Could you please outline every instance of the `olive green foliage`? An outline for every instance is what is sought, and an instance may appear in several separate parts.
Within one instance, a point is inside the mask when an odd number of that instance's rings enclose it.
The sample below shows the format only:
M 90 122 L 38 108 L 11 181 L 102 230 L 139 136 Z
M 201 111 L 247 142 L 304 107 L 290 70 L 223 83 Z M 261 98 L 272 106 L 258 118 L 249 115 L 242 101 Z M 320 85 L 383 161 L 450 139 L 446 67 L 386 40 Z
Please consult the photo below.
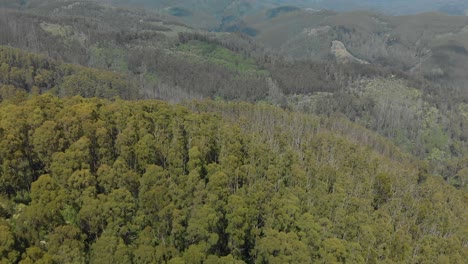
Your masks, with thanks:
M 30 6 L 20 12 L 0 8 L 0 44 L 15 47 L 29 52 L 40 53 L 57 60 L 88 67 L 98 68 L 105 71 L 94 71 L 93 75 L 100 78 L 92 78 L 87 82 L 80 80 L 70 80 L 80 86 L 90 85 L 105 86 L 109 77 L 103 84 L 95 81 L 101 79 L 100 74 L 112 74 L 115 80 L 132 79 L 126 86 L 127 90 L 116 92 L 119 96 L 126 98 L 131 97 L 126 94 L 131 92 L 149 98 L 155 98 L 179 102 L 188 99 L 205 97 L 254 101 L 265 98 L 268 91 L 266 79 L 267 72 L 258 65 L 251 54 L 261 53 L 261 49 L 250 40 L 241 38 L 231 34 L 201 32 L 171 21 L 153 12 L 148 11 L 117 8 L 91 1 L 76 3 L 38 1 L 45 4 L 38 6 Z M 181 41 L 180 34 L 197 35 L 200 44 L 183 46 L 191 37 Z M 109 91 L 95 92 L 94 96 L 108 97 Z M 209 47 L 210 52 L 204 52 L 191 46 Z M 78 90 L 76 94 L 88 97 L 89 91 Z M 112 91 L 118 90 L 120 85 L 112 86 Z
M 310 95 L 299 95 L 289 96 L 289 101 L 293 109 L 319 114 L 332 115 L 343 115 L 355 123 L 368 128 L 391 140 L 404 151 L 428 162 L 431 173 L 438 174 L 455 186 L 465 188 L 467 183 L 456 175 L 466 164 L 464 160 L 468 152 L 468 147 L 466 139 L 468 135 L 465 105 L 462 100 L 448 100 L 444 97 L 435 96 L 423 89 L 412 88 L 410 81 L 390 76 L 386 78 L 375 78 L 354 83 L 345 89 L 332 93 L 317 93 Z
M 109 98 L 117 96 L 130 99 L 139 95 L 127 79 L 125 75 L 103 70 L 95 69 L 74 65 L 60 63 L 42 56 L 24 52 L 18 49 L 0 46 L 0 99 L 7 96 L 13 91 L 12 87 L 28 93 L 43 93 L 49 91 L 57 95 L 66 96 L 80 95 L 84 97 L 100 97 Z
M 188 43 L 182 44 L 178 46 L 178 50 L 182 52 L 188 53 L 194 55 L 201 56 L 201 58 L 205 58 L 217 64 L 221 65 L 230 69 L 238 71 L 243 73 L 254 72 L 259 71 L 258 67 L 253 59 L 242 56 L 233 52 L 228 49 L 218 45 L 211 43 L 193 41 Z
M 272 37 L 290 40 L 280 53 L 288 54 L 288 47 L 293 47 L 301 59 L 317 55 L 326 61 L 293 61 L 266 52 L 247 37 L 235 34 L 201 32 L 169 22 L 150 12 L 125 9 L 83 1 L 76 3 L 38 0 L 29 2 L 25 11 L 0 10 L 0 43 L 48 55 L 40 56 L 5 47 L 0 47 L 0 263 L 463 263 L 468 257 L 467 183 L 468 179 L 466 89 L 455 80 L 465 80 L 462 62 L 466 52 L 454 42 L 448 47 L 440 36 L 452 27 L 438 29 L 436 36 L 429 32 L 423 39 L 439 39 L 442 43 L 434 43 L 433 56 L 409 75 L 393 70 L 414 68 L 413 48 L 420 39 L 405 28 L 397 27 L 389 37 L 385 33 L 390 21 L 364 13 L 337 14 L 326 11 L 283 13 L 267 23 L 272 32 L 287 32 Z M 117 98 L 135 99 L 140 94 L 148 98 L 162 98 L 175 101 L 204 97 L 255 101 L 268 100 L 286 106 L 324 115 L 318 116 L 289 112 L 262 102 L 255 105 L 237 102 L 207 101 L 186 103 L 185 107 L 157 101 L 123 101 Z M 340 39 L 354 55 L 393 69 L 370 65 L 338 64 L 328 57 L 329 41 Z M 294 44 L 304 38 L 314 39 L 308 54 Z M 299 19 L 299 23 L 277 25 L 287 17 Z M 268 32 L 262 26 L 257 39 L 268 40 Z M 460 64 L 451 64 L 448 58 L 459 58 Z M 456 20 L 462 27 L 466 27 L 465 18 Z M 200 19 L 198 11 L 186 18 Z M 409 17 L 404 22 L 421 24 Z M 297 34 L 298 38 L 283 37 Z
M 267 104 L 229 103 L 206 101 L 192 103 L 184 107 L 157 101 L 129 101 L 74 97 L 61 99 L 49 94 L 5 99 L 0 105 L 0 263 L 365 263 L 463 263 L 467 258 L 468 226 L 466 193 L 427 173 L 424 165 L 406 158 L 389 144 L 363 128 L 359 129 L 337 119 L 328 119 L 285 111 Z
M 124 72 L 128 71 L 127 58 L 127 54 L 126 50 L 122 49 L 113 48 L 107 47 L 92 47 L 91 50 L 91 58 L 89 64 L 90 67 L 111 70 L 120 72 Z

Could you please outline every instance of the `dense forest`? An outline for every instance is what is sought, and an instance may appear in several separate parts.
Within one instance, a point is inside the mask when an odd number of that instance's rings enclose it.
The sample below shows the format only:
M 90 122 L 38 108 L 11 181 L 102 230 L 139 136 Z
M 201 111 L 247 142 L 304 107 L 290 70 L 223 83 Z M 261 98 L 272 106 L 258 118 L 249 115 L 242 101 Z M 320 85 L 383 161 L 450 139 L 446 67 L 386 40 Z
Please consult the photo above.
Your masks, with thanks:
M 467 256 L 467 222 L 466 193 L 447 184 L 440 178 L 430 175 L 424 165 L 406 158 L 383 139 L 381 143 L 389 147 L 366 145 L 363 138 L 353 137 L 345 128 L 341 136 L 336 127 L 346 126 L 346 122 L 290 112 L 265 104 L 229 103 L 210 101 L 195 102 L 185 107 L 172 105 L 159 101 L 132 101 L 73 98 L 60 99 L 51 95 L 39 95 L 27 98 L 9 97 L 0 104 L 1 220 L 1 261 L 27 263 L 339 263 L 463 263 Z M 369 139 L 378 137 L 367 131 Z
M 0 263 L 214 263 L 465 263 L 468 256 L 468 90 L 465 83 L 468 51 L 467 17 L 436 14 L 394 17 L 368 12 L 342 13 L 281 6 L 275 1 L 188 1 L 153 1 L 159 10 L 116 7 L 109 4 L 126 1 L 0 0 Z M 214 31 L 209 32 L 180 23 L 189 21 Z
M 430 162 L 430 171 L 439 175 L 455 186 L 465 189 L 467 181 L 456 173 L 462 168 L 468 165 L 465 157 L 467 153 L 468 121 L 465 117 L 468 112 L 467 104 L 457 98 L 457 93 L 447 88 L 443 97 L 439 95 L 442 87 L 433 85 L 426 81 L 414 78 L 401 72 L 365 65 L 328 63 L 308 61 L 290 62 L 273 57 L 250 59 L 235 54 L 232 50 L 243 50 L 239 46 L 219 41 L 207 35 L 181 33 L 177 36 L 179 43 L 177 49 L 198 58 L 202 56 L 203 62 L 198 61 L 186 63 L 161 52 L 153 52 L 148 48 L 129 54 L 129 71 L 120 72 L 113 69 L 84 67 L 65 63 L 42 56 L 7 47 L 0 47 L 0 97 L 16 92 L 16 88 L 26 93 L 42 93 L 47 92 L 60 96 L 74 96 L 110 98 L 117 96 L 124 99 L 159 98 L 178 102 L 195 98 L 218 98 L 226 100 L 266 101 L 287 108 L 320 115 L 344 117 L 360 125 L 373 130 L 390 139 L 407 152 Z M 141 70 L 159 73 L 157 77 L 145 73 Z M 182 92 L 174 87 L 185 87 Z M 150 89 L 149 83 L 158 83 Z
M 0 101 L 4 97 L 13 92 L 34 93 L 38 94 L 46 92 L 50 92 L 60 96 L 67 96 L 80 95 L 84 97 L 96 97 L 109 98 L 117 96 L 126 99 L 136 99 L 139 95 L 131 81 L 124 75 L 108 71 L 68 64 L 59 63 L 43 56 L 24 52 L 18 49 L 14 49 L 0 46 Z

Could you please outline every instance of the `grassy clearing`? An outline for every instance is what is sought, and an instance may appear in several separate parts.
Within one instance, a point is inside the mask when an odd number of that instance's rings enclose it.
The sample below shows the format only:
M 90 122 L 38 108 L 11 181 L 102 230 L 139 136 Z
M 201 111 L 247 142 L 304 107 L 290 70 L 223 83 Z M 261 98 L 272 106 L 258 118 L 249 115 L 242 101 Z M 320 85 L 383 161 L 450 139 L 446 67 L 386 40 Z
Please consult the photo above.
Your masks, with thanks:
M 259 69 L 255 62 L 252 58 L 248 58 L 238 54 L 226 48 L 214 44 L 197 41 L 193 41 L 188 43 L 179 45 L 177 48 L 178 51 L 183 53 L 192 56 L 208 60 L 210 62 L 221 65 L 231 70 L 237 71 L 241 73 L 267 73 Z

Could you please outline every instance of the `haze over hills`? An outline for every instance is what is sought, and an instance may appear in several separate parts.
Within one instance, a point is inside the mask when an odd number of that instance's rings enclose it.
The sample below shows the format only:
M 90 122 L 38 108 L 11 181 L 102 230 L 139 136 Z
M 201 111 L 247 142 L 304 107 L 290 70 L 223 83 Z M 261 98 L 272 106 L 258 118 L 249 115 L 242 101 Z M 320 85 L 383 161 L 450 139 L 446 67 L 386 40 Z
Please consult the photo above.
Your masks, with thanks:
M 243 31 L 250 31 L 252 36 L 265 45 L 287 56 L 298 58 L 310 57 L 318 59 L 326 59 L 332 40 L 342 41 L 352 54 L 362 59 L 376 63 L 393 66 L 412 71 L 421 71 L 428 75 L 449 66 L 449 60 L 455 65 L 463 64 L 466 60 L 464 51 L 468 49 L 468 16 L 451 16 L 438 13 L 426 13 L 417 15 L 392 17 L 364 11 L 357 12 L 337 13 L 326 11 L 314 11 L 293 10 L 273 17 L 266 15 L 259 14 L 247 17 L 236 25 L 244 27 Z M 453 67 L 440 75 L 448 74 L 464 67 Z M 459 78 L 464 75 L 460 73 Z
M 466 9 L 468 9 L 468 4 L 463 0 L 412 0 L 408 1 L 402 0 L 394 0 L 390 1 L 382 0 L 321 0 L 315 1 L 298 1 L 300 2 L 304 2 L 305 5 L 309 5 L 327 9 L 332 9 L 338 11 L 365 10 L 374 10 L 394 15 L 413 14 L 428 12 L 438 11 L 456 15 L 463 15 Z
M 181 21 L 194 26 L 206 29 L 216 29 L 225 23 L 240 19 L 247 15 L 250 15 L 260 11 L 265 12 L 277 12 L 274 9 L 280 10 L 285 8 L 302 8 L 307 9 L 345 11 L 367 10 L 385 13 L 385 14 L 396 15 L 414 14 L 428 12 L 441 12 L 456 15 L 464 15 L 468 10 L 468 2 L 461 0 L 442 1 L 438 0 L 418 0 L 406 1 L 400 0 L 392 1 L 370 0 L 284 0 L 261 0 L 257 1 L 243 0 L 218 0 L 214 1 L 210 0 L 206 1 L 202 0 L 183 1 L 149 0 L 92 0 L 105 4 L 113 4 L 127 7 L 152 9 L 156 10 L 160 13 L 176 17 Z M 55 2 L 54 0 L 1 0 L 0 4 L 9 7 L 24 8 L 39 7 Z M 63 3 L 68 1 L 58 1 Z
M 117 8 L 111 5 L 92 2 L 36 0 L 28 3 L 19 11 L 3 10 L 0 19 L 1 44 L 41 53 L 56 59 L 89 67 L 121 72 L 139 87 L 138 96 L 149 98 L 159 98 L 171 101 L 208 97 L 231 100 L 266 101 L 294 109 L 323 114 L 341 114 L 390 138 L 406 150 L 426 159 L 438 151 L 443 151 L 446 160 L 462 156 L 466 151 L 467 129 L 464 118 L 468 96 L 465 70 L 467 66 L 467 17 L 446 15 L 435 13 L 395 17 L 364 11 L 339 13 L 332 11 L 307 10 L 289 7 L 268 8 L 227 23 L 216 32 L 208 32 L 181 24 L 175 17 L 148 10 Z M 416 111 L 407 122 L 399 123 L 392 119 L 381 122 L 376 102 L 387 96 L 398 96 L 400 88 L 422 93 L 408 98 L 408 103 L 418 106 Z M 385 82 L 400 87 L 391 94 L 362 92 L 373 86 L 375 78 L 385 87 Z M 427 109 L 438 109 L 430 124 L 423 122 Z M 225 32 L 221 30 L 247 31 L 250 35 Z M 399 103 L 395 100 L 395 113 L 402 114 Z M 445 178 L 454 178 L 454 174 L 444 169 Z M 406 127 L 410 124 L 418 124 L 413 130 Z M 219 5 L 222 9 L 227 2 Z M 397 75 L 398 81 L 392 80 Z
M 129 1 L 121 0 L 113 0 L 112 3 L 143 7 L 157 8 L 164 13 L 170 14 L 179 17 L 182 21 L 206 28 L 211 29 L 216 28 L 215 23 L 222 24 L 230 21 L 234 19 L 238 19 L 255 12 L 284 7 L 288 7 L 310 8 L 319 10 L 323 9 L 339 11 L 344 11 L 369 10 L 394 15 L 400 15 L 415 14 L 427 12 L 441 12 L 456 15 L 464 15 L 468 8 L 468 2 L 461 0 L 444 1 L 436 0 L 414 0 L 410 1 L 402 0 L 391 1 L 379 0 L 288 0 L 281 1 L 269 0 L 252 1 L 244 0 L 204 1 L 158 1 L 136 0 Z
M 179 101 L 183 98 L 218 97 L 225 99 L 239 99 L 252 101 L 267 100 L 295 107 L 297 102 L 290 96 L 327 92 L 336 94 L 340 90 L 348 91 L 354 83 L 364 80 L 391 76 L 405 72 L 407 78 L 426 94 L 425 100 L 431 101 L 441 109 L 453 109 L 452 105 L 466 104 L 468 99 L 467 78 L 466 74 L 468 50 L 468 16 L 453 16 L 435 13 L 393 17 L 367 11 L 343 12 L 308 10 L 287 6 L 262 9 L 250 14 L 246 12 L 241 19 L 226 21 L 214 32 L 210 33 L 180 23 L 176 17 L 150 10 L 117 8 L 110 5 L 93 2 L 34 0 L 26 3 L 19 11 L 5 10 L 1 18 L 2 35 L 1 43 L 35 52 L 40 52 L 57 59 L 86 66 L 118 71 L 127 74 L 139 84 L 141 95 Z M 212 6 L 210 13 L 216 17 L 218 11 L 240 4 L 253 5 L 247 1 L 224 1 Z M 455 134 L 465 137 L 467 131 L 462 125 Z M 198 7 L 194 1 L 179 3 L 191 6 L 194 11 Z M 303 74 L 309 67 L 319 71 L 312 74 Z M 296 69 L 291 75 L 285 74 L 289 68 Z M 354 119 L 354 115 L 344 111 L 345 116 Z M 355 69 L 350 64 L 363 64 Z M 169 2 L 154 2 L 162 6 Z M 210 3 L 202 0 L 201 5 Z M 267 2 L 273 6 L 279 3 Z M 430 154 L 431 150 L 427 150 L 425 156 Z M 51 49 L 52 42 L 57 48 Z M 245 32 L 239 36 L 238 31 Z
M 464 1 L 409 1 L 403 11 L 419 13 L 402 15 L 401 1 L 246 1 L 187 1 L 111 0 L 89 1 L 65 0 L 0 0 L 0 263 L 213 263 L 463 263 L 468 257 L 468 75 L 468 16 L 419 11 L 436 10 L 456 14 L 465 7 Z
M 200 9 L 210 7 L 219 12 L 229 8 L 233 6 L 240 5 L 248 6 L 254 9 L 261 7 L 295 6 L 305 8 L 310 8 L 329 9 L 339 11 L 366 10 L 373 10 L 391 14 L 413 14 L 434 11 L 439 11 L 459 15 L 463 15 L 466 9 L 468 9 L 468 4 L 463 0 L 410 0 L 412 1 L 398 0 L 389 1 L 383 0 L 260 0 L 256 1 L 242 0 L 216 1 L 172 1 L 158 0 L 154 1 L 142 0 L 110 0 L 114 3 L 136 6 L 144 6 L 162 8 L 173 6 L 174 7 L 196 6 Z

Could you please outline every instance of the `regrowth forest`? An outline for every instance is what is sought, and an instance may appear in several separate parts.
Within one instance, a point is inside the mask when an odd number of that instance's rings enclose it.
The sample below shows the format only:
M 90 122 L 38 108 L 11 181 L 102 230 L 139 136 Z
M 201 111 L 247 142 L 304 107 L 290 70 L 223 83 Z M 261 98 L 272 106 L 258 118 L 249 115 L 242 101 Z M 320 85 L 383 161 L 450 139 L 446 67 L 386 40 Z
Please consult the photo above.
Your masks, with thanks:
M 170 263 L 210 264 L 221 263 L 465 263 L 468 256 L 468 90 L 466 83 L 468 33 L 466 16 L 451 16 L 435 13 L 395 17 L 369 12 L 342 13 L 305 8 L 306 1 L 292 1 L 285 7 L 275 1 L 184 1 L 154 1 L 146 10 L 109 4 L 129 4 L 125 1 L 58 1 L 52 0 L 0 1 L 0 263 Z
M 333 126 L 345 125 L 335 121 L 284 111 L 272 106 L 241 103 L 196 102 L 186 107 L 174 106 L 158 101 L 132 101 L 73 98 L 61 99 L 48 94 L 24 99 L 14 97 L 1 105 L 1 176 L 2 258 L 3 262 L 38 263 L 310 263 L 382 263 L 427 263 L 431 262 L 462 263 L 466 257 L 466 193 L 447 184 L 441 179 L 428 174 L 424 166 L 407 161 L 404 155 L 384 145 L 375 148 L 390 153 L 393 158 L 389 158 L 375 150 L 361 146 L 349 135 L 340 135 Z

